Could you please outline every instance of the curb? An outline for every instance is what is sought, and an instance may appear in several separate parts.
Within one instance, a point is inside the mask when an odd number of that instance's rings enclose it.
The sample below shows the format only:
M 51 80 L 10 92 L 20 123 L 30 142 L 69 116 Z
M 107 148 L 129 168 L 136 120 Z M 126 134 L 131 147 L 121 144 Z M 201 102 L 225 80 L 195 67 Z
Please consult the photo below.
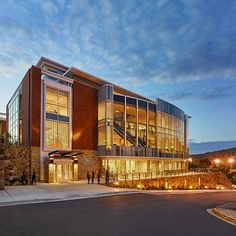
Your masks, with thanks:
M 138 194 L 139 192 L 128 191 L 124 191 L 123 192 L 107 193 L 103 193 L 94 195 L 86 196 L 70 197 L 51 199 L 40 199 L 28 200 L 14 201 L 2 202 L 0 203 L 0 207 L 16 206 L 23 205 L 33 204 L 46 203 L 60 202 L 67 201 L 80 200 L 94 198 L 98 198 L 114 196 L 125 195 Z
M 234 226 L 236 226 L 236 220 L 235 218 L 230 216 L 227 214 L 225 214 L 219 211 L 221 209 L 219 208 L 215 208 L 211 209 L 207 209 L 207 212 L 212 215 L 223 221 L 228 223 Z

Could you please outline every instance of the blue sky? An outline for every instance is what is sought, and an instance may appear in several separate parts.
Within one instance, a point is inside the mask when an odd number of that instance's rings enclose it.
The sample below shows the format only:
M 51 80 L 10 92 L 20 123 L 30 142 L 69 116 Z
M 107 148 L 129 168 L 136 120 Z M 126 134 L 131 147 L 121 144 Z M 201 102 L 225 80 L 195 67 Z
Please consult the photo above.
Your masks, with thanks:
M 197 141 L 195 142 L 236 140 L 236 5 L 236 1 L 230 0 L 221 1 L 181 0 L 169 1 L 165 0 L 155 1 L 130 1 L 117 0 L 109 1 L 105 0 L 95 1 L 60 0 L 54 1 L 26 0 L 6 0 L 0 6 L 0 92 L 1 96 L 0 105 L 0 111 L 4 111 L 7 103 L 29 66 L 36 63 L 42 55 L 70 66 L 74 66 L 110 81 L 126 87 L 150 98 L 160 97 L 180 107 L 187 113 L 192 116 L 190 123 L 190 139 Z

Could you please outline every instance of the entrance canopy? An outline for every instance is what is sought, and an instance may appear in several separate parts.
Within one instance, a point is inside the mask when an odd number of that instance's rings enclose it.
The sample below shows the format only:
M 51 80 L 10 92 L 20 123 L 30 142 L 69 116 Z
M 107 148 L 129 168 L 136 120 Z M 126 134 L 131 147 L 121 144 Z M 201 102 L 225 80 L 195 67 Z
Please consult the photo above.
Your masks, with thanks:
M 53 151 L 48 154 L 49 158 L 75 158 L 79 155 L 83 154 L 83 152 L 78 152 L 68 151 L 57 150 Z

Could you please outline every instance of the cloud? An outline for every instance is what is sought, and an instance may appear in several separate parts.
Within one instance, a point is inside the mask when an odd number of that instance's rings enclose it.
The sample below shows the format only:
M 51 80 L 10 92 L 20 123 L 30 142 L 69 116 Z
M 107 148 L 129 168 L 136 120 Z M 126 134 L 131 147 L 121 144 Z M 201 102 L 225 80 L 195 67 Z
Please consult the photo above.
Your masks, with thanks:
M 19 4 L 13 7 L 19 7 L 19 12 L 17 16 L 9 17 L 0 12 L 0 31 L 3 38 L 0 42 L 12 41 L 25 52 L 30 49 L 29 55 L 33 52 L 32 60 L 43 55 L 52 57 L 70 65 L 79 66 L 83 69 L 112 81 L 120 80 L 140 86 L 148 82 L 160 84 L 188 81 L 198 81 L 211 79 L 215 77 L 225 79 L 234 79 L 236 74 L 236 48 L 234 44 L 236 33 L 234 11 L 236 4 L 218 4 L 213 1 L 206 4 L 200 1 L 140 1 L 138 5 L 136 1 L 129 1 L 125 4 L 121 1 L 109 1 L 105 0 L 97 2 L 69 0 L 51 1 L 44 1 L 34 0 L 31 5 L 31 1 L 25 1 L 22 8 Z M 183 92 L 177 96 L 188 96 L 188 92 Z M 222 8 L 227 14 L 218 12 Z M 8 56 L 14 58 L 13 52 Z M 5 9 L 11 9 L 9 4 Z M 38 9 L 37 13 L 34 9 Z
M 232 85 L 216 86 L 213 85 L 209 86 L 205 87 L 200 87 L 202 88 L 195 87 L 189 88 L 185 88 L 181 90 L 172 92 L 167 94 L 165 93 L 161 96 L 168 100 L 173 101 L 180 101 L 188 99 L 208 100 L 214 100 L 231 97 L 236 95 L 235 91 L 236 87 L 236 85 Z

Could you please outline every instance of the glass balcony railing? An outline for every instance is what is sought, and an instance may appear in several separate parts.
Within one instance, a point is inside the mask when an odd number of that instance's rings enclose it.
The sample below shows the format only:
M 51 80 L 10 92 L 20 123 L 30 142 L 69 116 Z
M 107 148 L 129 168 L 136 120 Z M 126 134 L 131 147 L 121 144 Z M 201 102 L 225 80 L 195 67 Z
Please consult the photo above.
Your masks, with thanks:
M 129 146 L 118 146 L 114 145 L 109 149 L 107 149 L 105 145 L 103 146 L 98 146 L 98 156 L 128 156 L 147 157 L 155 157 L 174 158 L 183 158 L 187 156 L 185 154 L 181 152 L 175 153 L 169 153 L 165 151 L 167 150 L 161 150 L 154 148 L 137 147 Z

